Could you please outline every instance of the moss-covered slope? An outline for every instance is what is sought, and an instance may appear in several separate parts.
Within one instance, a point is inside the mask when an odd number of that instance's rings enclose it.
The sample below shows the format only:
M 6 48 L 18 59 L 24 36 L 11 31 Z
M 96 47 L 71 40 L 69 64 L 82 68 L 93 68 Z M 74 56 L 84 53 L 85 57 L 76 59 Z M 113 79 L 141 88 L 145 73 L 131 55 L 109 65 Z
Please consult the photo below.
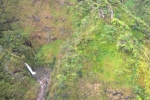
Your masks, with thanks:
M 90 1 L 87 0 L 78 2 L 74 10 L 75 15 L 79 18 L 75 24 L 76 28 L 74 34 L 74 38 L 67 41 L 68 43 L 64 44 L 60 53 L 57 57 L 57 59 L 55 67 L 51 77 L 51 85 L 48 99 L 59 100 L 59 99 L 66 100 L 109 100 L 123 99 L 136 100 L 136 98 L 148 99 L 149 95 L 148 89 L 149 90 L 147 81 L 148 77 L 146 78 L 143 71 L 149 72 L 146 66 L 141 62 L 144 62 L 140 58 L 145 51 L 142 49 L 149 48 L 145 41 L 149 35 L 150 29 L 148 25 L 143 21 L 139 19 L 132 15 L 130 11 L 119 1 L 115 0 L 107 1 L 108 0 Z M 102 14 L 102 10 L 105 16 L 99 17 L 99 13 Z M 113 10 L 113 18 L 111 18 L 112 12 Z M 149 62 L 144 61 L 145 64 Z
M 24 0 L 20 1 L 14 0 L 9 1 L 1 0 L 0 3 L 0 74 L 0 100 L 36 100 L 39 86 L 35 80 L 31 76 L 24 64 L 25 62 L 32 66 L 33 69 L 44 66 L 51 70 L 50 81 L 50 86 L 46 98 L 48 100 L 125 100 L 123 99 L 132 100 L 150 100 L 149 65 L 149 59 L 150 51 L 149 53 L 150 44 L 149 46 L 150 27 L 149 23 L 150 19 L 148 18 L 149 12 L 148 0 L 93 0 Z

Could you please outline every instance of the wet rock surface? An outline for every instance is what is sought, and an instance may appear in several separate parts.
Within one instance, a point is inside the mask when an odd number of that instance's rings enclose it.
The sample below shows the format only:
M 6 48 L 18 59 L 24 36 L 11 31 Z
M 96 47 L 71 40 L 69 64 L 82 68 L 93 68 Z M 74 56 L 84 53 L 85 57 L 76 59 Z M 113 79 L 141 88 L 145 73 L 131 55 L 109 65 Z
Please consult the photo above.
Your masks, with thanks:
M 50 70 L 49 69 L 44 67 L 39 67 L 41 68 L 37 68 L 36 71 L 35 69 L 36 73 L 33 77 L 36 79 L 40 86 L 39 89 L 37 96 L 37 100 L 45 100 L 46 91 L 49 84 L 50 74 Z
M 36 80 L 40 80 L 44 77 L 47 76 L 45 77 L 49 77 L 50 73 L 50 70 L 48 68 L 42 67 L 38 67 L 40 68 L 35 69 L 36 74 L 33 76 Z
M 38 82 L 40 85 L 39 91 L 37 96 L 37 100 L 45 100 L 44 97 L 45 99 L 46 90 L 48 86 L 49 80 L 49 78 L 45 76 L 43 77 L 39 80 L 38 81 Z

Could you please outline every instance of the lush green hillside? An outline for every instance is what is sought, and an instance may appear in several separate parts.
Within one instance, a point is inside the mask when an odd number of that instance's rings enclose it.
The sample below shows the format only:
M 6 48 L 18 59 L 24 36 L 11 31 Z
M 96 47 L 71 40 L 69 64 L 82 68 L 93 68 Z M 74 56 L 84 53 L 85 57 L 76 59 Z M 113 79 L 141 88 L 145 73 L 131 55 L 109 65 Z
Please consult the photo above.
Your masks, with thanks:
M 69 40 L 69 45 L 68 43 L 64 44 L 62 48 L 69 47 L 68 50 L 62 49 L 62 50 L 57 58 L 57 62 L 51 77 L 52 80 L 50 88 L 49 99 L 59 100 L 59 99 L 63 98 L 63 100 L 75 100 L 77 99 L 82 100 L 86 99 L 87 100 L 109 100 L 120 100 L 124 98 L 131 100 L 140 99 L 149 99 L 149 88 L 148 77 L 150 76 L 145 76 L 149 71 L 146 66 L 148 63 L 148 58 L 144 58 L 147 56 L 149 46 L 146 42 L 149 36 L 150 27 L 143 21 L 139 19 L 130 12 L 123 4 L 116 0 L 112 0 L 109 2 L 106 0 L 102 0 L 98 2 L 90 1 L 78 2 L 74 9 L 75 15 L 79 17 L 75 24 L 76 29 L 74 33 L 74 38 Z M 105 17 L 103 18 L 98 18 L 99 9 L 103 10 Z M 111 13 L 110 9 L 113 10 L 114 15 L 111 19 Z M 120 92 L 122 94 L 120 97 Z
M 49 87 L 47 90 L 46 100 L 50 100 L 150 100 L 150 84 L 149 77 L 150 79 L 149 62 L 150 49 L 149 42 L 150 31 L 149 6 L 149 0 L 81 0 L 26 0 L 22 1 L 12 0 L 11 1 L 1 0 L 0 3 L 0 77 L 0 100 L 36 100 L 39 89 L 39 85 L 30 74 L 24 64 L 25 62 L 32 66 L 33 69 L 44 66 L 51 70 Z

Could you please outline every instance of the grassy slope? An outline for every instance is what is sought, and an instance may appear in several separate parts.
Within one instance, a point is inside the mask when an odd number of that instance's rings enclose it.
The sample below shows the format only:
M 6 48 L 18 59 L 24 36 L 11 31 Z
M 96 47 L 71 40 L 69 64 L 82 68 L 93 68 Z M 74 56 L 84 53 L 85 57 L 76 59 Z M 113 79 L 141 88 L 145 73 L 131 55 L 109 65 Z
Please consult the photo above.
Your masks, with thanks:
M 16 74 L 13 76 L 9 76 L 9 78 L 5 77 L 2 76 L 2 80 L 3 78 L 7 79 L 5 81 L 1 80 L 0 83 L 2 87 L 1 90 L 3 91 L 1 95 L 5 95 L 3 97 L 9 97 L 13 96 L 13 98 L 20 100 L 20 96 L 24 100 L 34 100 L 36 99 L 36 95 L 39 87 L 36 81 L 31 77 L 30 78 L 30 74 L 24 65 L 24 61 L 28 63 L 33 68 L 40 66 L 53 66 L 53 58 L 57 55 L 59 47 L 66 39 L 66 38 L 70 37 L 72 33 L 73 28 L 72 30 L 71 20 L 72 12 L 68 11 L 71 7 L 65 3 L 63 7 L 59 4 L 60 0 L 59 2 L 52 0 L 43 0 L 35 2 L 35 3 L 30 0 L 26 0 L 24 1 L 19 1 L 17 6 L 18 10 L 14 10 L 15 6 L 10 6 L 10 4 L 7 4 L 7 1 L 5 2 L 6 4 L 4 5 L 9 5 L 7 8 L 8 12 L 16 13 L 15 14 L 15 16 L 11 15 L 14 17 L 18 18 L 19 22 L 15 23 L 15 22 L 10 24 L 13 29 L 19 34 L 25 35 L 25 37 L 29 39 L 33 44 L 33 45 L 37 52 L 37 54 L 35 54 L 31 48 L 27 47 L 24 49 L 26 49 L 24 55 L 23 53 L 21 57 L 19 57 L 11 53 L 11 48 L 9 48 L 10 53 L 12 56 L 9 61 L 8 69 Z M 51 42 L 46 41 L 45 38 L 47 38 L 47 36 L 48 32 L 44 31 L 43 30 L 44 27 L 49 27 L 51 30 L 51 38 L 56 38 L 56 40 Z M 36 16 L 41 19 L 40 20 L 39 22 L 35 22 L 34 19 L 35 15 Z M 63 34 L 60 30 L 61 27 L 66 29 L 64 33 Z M 21 76 L 22 80 L 18 79 L 19 76 Z M 75 1 L 73 0 L 68 3 L 72 3 L 71 4 Z M 62 18 L 66 19 L 63 23 Z M 4 85 L 4 82 L 6 83 L 9 85 Z M 8 87 L 8 91 L 6 86 L 11 86 L 9 87 Z M 37 38 L 40 36 L 42 39 Z M 8 61 L 3 61 L 3 63 L 7 62 Z M 44 18 L 48 16 L 48 19 Z M 4 92 L 3 89 L 7 89 Z M 55 13 L 57 12 L 62 12 L 60 13 Z M 16 80 L 21 80 L 17 82 Z M 5 99 L 1 97 L 0 97 L 1 99 Z M 4 73 L 0 74 L 3 75 Z M 20 45 L 23 46 L 25 45 Z M 9 81 L 11 82 L 6 82 Z M 17 94 L 18 96 L 15 95 Z
M 22 7 L 19 15 L 21 26 L 24 30 L 23 34 L 29 35 L 37 52 L 34 59 L 34 64 L 32 60 L 31 62 L 33 66 L 37 66 L 43 65 L 51 67 L 51 63 L 55 63 L 54 59 L 56 56 L 56 64 L 53 72 L 51 78 L 51 86 L 49 92 L 48 99 L 61 100 L 76 100 L 74 99 L 87 100 L 100 99 L 107 100 L 111 97 L 104 92 L 105 89 L 112 89 L 112 91 L 122 91 L 126 96 L 131 95 L 135 95 L 132 90 L 134 84 L 132 84 L 133 78 L 133 69 L 136 61 L 134 57 L 130 54 L 118 50 L 117 46 L 118 39 L 120 35 L 128 34 L 129 31 L 125 29 L 122 30 L 121 28 L 112 24 L 110 18 L 100 19 L 97 18 L 97 10 L 92 9 L 89 13 L 88 10 L 86 15 L 82 16 L 82 10 L 78 12 L 78 7 L 76 4 L 76 0 L 68 0 L 71 4 L 75 5 L 69 6 L 66 4 L 62 6 L 57 2 L 63 1 L 46 0 L 42 2 L 40 1 L 33 3 L 29 0 L 25 1 L 21 1 L 20 7 Z M 114 17 L 125 23 L 126 26 L 130 27 L 131 33 L 134 38 L 141 40 L 144 38 L 143 30 L 145 30 L 145 26 L 148 29 L 146 25 L 142 24 L 143 26 L 136 31 L 132 26 L 136 23 L 143 23 L 137 20 L 123 5 L 113 0 L 110 4 L 114 11 Z M 39 39 L 38 36 L 42 38 L 47 38 L 48 33 L 42 30 L 45 27 L 49 27 L 53 29 L 51 32 L 51 36 L 58 39 L 52 42 L 48 42 L 43 39 Z M 30 91 L 36 91 L 36 86 L 27 91 L 24 99 L 35 99 L 35 94 Z M 110 35 L 107 31 L 106 25 L 117 29 Z M 40 22 L 34 22 L 32 16 L 37 16 L 40 18 Z M 63 32 L 65 33 L 60 32 L 60 27 L 66 28 L 67 31 Z M 50 19 L 45 19 L 46 16 L 54 18 Z M 61 22 L 63 17 L 67 21 Z M 73 38 L 71 37 L 72 31 L 74 31 Z M 72 38 L 70 39 L 66 41 L 67 38 Z M 32 37 L 37 36 L 36 39 Z M 127 6 L 129 4 L 127 1 Z
M 79 32 L 78 36 L 74 40 L 74 42 L 70 40 L 70 44 L 65 45 L 69 47 L 67 51 L 59 56 L 58 56 L 56 65 L 51 78 L 52 78 L 50 91 L 49 95 L 49 99 L 53 99 L 55 100 L 60 99 L 67 100 L 84 99 L 88 100 L 97 99 L 102 99 L 107 100 L 111 98 L 106 94 L 104 92 L 105 89 L 113 88 L 113 90 L 120 90 L 124 89 L 124 95 L 128 96 L 135 95 L 132 90 L 133 90 L 133 86 L 137 86 L 132 82 L 137 82 L 133 75 L 136 62 L 136 60 L 131 53 L 125 53 L 118 50 L 116 45 L 119 40 L 118 39 L 120 35 L 124 35 L 130 33 L 132 37 L 136 38 L 138 40 L 142 40 L 146 36 L 142 33 L 143 28 L 136 30 L 132 27 L 136 22 L 143 23 L 132 15 L 122 4 L 114 0 L 110 3 L 113 8 L 116 17 L 126 25 L 130 28 L 130 32 L 124 28 L 122 31 L 121 27 L 115 26 L 113 27 L 117 28 L 117 32 L 113 35 L 109 36 L 116 36 L 114 42 L 110 42 L 110 38 L 106 36 L 103 36 L 104 30 L 104 25 L 109 25 L 113 26 L 109 18 L 104 20 L 99 19 L 97 20 L 93 19 L 92 20 L 93 16 L 97 16 L 97 13 L 92 13 L 95 11 L 91 11 L 86 15 L 90 17 L 90 20 L 86 20 L 88 24 L 84 27 L 80 27 L 76 29 L 82 28 L 75 33 Z M 142 27 L 147 27 L 145 23 Z M 106 82 L 105 85 L 101 83 Z M 96 20 L 96 24 L 94 23 Z M 111 82 L 115 82 L 114 84 Z M 81 29 L 84 28 L 84 30 Z M 82 20 L 81 23 L 82 25 Z
M 56 63 L 51 79 L 52 79 L 48 99 L 55 99 L 57 100 L 62 98 L 71 100 L 78 99 L 87 99 L 89 100 L 102 98 L 108 100 L 110 96 L 103 92 L 106 89 L 111 89 L 114 91 L 124 90 L 124 95 L 135 95 L 132 91 L 133 87 L 132 80 L 133 82 L 133 74 L 132 69 L 134 68 L 135 60 L 132 55 L 124 53 L 118 50 L 116 45 L 120 34 L 125 34 L 129 32 L 125 30 L 121 33 L 120 27 L 112 25 L 110 18 L 101 19 L 97 19 L 97 10 L 91 10 L 87 15 L 83 17 L 81 13 L 77 11 L 76 0 L 68 1 L 74 5 L 70 6 L 66 4 L 62 6 L 56 1 L 51 0 L 47 1 L 33 3 L 27 0 L 26 2 L 22 1 L 22 6 L 23 8 L 20 13 L 21 25 L 27 35 L 30 35 L 30 40 L 32 40 L 33 44 L 36 49 L 37 53 L 35 56 L 33 66 L 41 65 L 48 66 L 52 68 L 51 64 L 55 63 L 54 59 L 57 58 Z M 131 29 L 131 33 L 133 37 L 139 40 L 142 40 L 144 36 L 142 31 L 146 29 L 142 29 L 136 30 L 132 28 L 136 21 L 139 23 L 135 17 L 121 4 L 117 2 L 112 1 L 110 4 L 114 11 L 114 16 L 127 25 Z M 53 37 L 57 38 L 57 40 L 49 43 L 43 39 L 39 39 L 38 36 L 42 38 L 47 38 L 48 33 L 42 30 L 45 27 L 49 27 L 53 29 L 50 34 Z M 112 26 L 117 29 L 113 34 L 109 35 L 105 35 L 108 31 L 104 30 L 107 25 Z M 35 22 L 32 17 L 37 15 L 40 19 L 40 22 Z M 64 43 L 67 38 L 71 38 L 72 31 L 76 31 L 73 33 L 74 38 L 67 41 L 69 43 Z M 59 31 L 61 27 L 66 29 L 67 31 L 63 32 Z M 45 19 L 45 16 L 52 17 L 52 19 Z M 32 89 L 27 92 L 27 95 L 29 95 Z M 127 2 L 126 5 L 131 6 L 129 2 Z M 80 23 L 80 27 L 77 26 L 78 22 Z M 61 21 L 64 17 L 65 22 Z M 56 13 L 60 11 L 62 13 Z M 36 36 L 38 38 L 32 38 Z
M 25 1 L 27 2 L 22 1 L 23 5 L 22 5 L 23 7 L 20 18 L 23 19 L 21 24 L 24 29 L 28 29 L 28 27 L 30 27 L 30 31 L 29 38 L 32 42 L 35 49 L 37 49 L 37 54 L 36 54 L 34 63 L 35 65 L 44 66 L 42 65 L 48 66 L 49 64 L 57 54 L 57 52 L 61 44 L 68 38 L 70 38 L 73 31 L 73 25 L 72 27 L 73 21 L 70 19 L 75 18 L 72 16 L 73 12 L 71 12 L 71 9 L 75 1 L 75 0 L 68 1 L 69 3 L 69 4 L 66 3 L 67 1 L 62 5 L 60 3 L 61 1 L 46 0 L 44 1 L 38 1 L 34 3 L 33 3 L 30 1 Z M 39 22 L 35 22 L 33 18 L 32 18 L 33 16 L 37 16 L 41 19 L 40 20 Z M 55 41 L 47 41 L 48 36 L 49 34 L 51 38 L 55 38 L 57 40 Z M 50 28 L 50 32 L 44 31 L 43 30 L 44 27 L 46 27 Z M 65 30 L 61 31 L 61 28 Z M 69 6 L 70 3 L 72 6 Z M 48 17 L 47 19 L 44 17 Z M 63 19 L 65 20 L 63 23 Z M 45 62 L 43 61 L 44 59 L 45 61 Z M 60 12 L 62 13 L 57 13 Z M 21 16 L 24 15 L 26 16 Z M 41 38 L 38 38 L 39 37 Z

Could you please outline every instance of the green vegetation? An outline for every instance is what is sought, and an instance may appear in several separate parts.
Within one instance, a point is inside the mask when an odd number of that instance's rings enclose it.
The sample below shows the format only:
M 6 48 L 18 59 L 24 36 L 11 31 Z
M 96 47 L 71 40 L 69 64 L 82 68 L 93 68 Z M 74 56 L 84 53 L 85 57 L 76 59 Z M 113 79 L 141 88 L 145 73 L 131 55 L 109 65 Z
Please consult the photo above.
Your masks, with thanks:
M 62 43 L 64 41 L 60 40 L 57 40 L 52 43 L 45 45 L 42 46 L 38 51 L 38 52 L 35 57 L 35 65 L 40 66 L 44 66 L 42 65 L 47 66 L 54 67 L 49 65 L 49 64 L 55 63 L 54 60 L 55 60 L 58 53 L 59 47 Z
M 150 47 L 149 43 L 150 29 L 150 20 L 149 16 L 150 7 L 148 6 L 150 2 L 149 0 L 78 0 L 44 0 L 46 1 L 38 0 L 27 0 L 23 1 L 11 0 L 12 1 L 1 0 L 0 3 L 0 74 L 0 100 L 34 100 L 37 98 L 37 94 L 39 90 L 39 85 L 31 76 L 24 64 L 25 62 L 32 66 L 33 69 L 43 66 L 48 68 L 51 70 L 49 87 L 47 90 L 46 99 L 49 100 L 118 100 L 126 99 L 131 100 L 150 100 L 150 78 L 149 63 L 150 65 L 149 57 L 150 53 L 149 51 Z

